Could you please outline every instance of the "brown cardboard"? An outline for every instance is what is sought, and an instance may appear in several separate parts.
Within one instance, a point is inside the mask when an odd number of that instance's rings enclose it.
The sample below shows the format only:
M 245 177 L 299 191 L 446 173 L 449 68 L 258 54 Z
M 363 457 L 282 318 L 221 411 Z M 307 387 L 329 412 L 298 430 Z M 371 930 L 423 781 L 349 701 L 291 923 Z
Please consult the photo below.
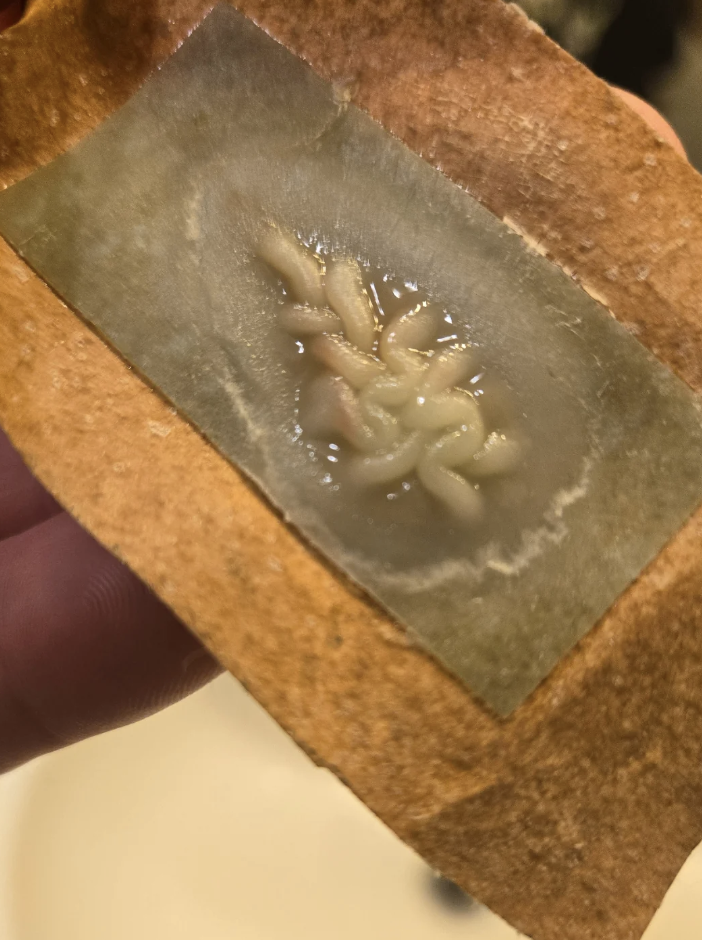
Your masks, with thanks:
M 2 245 L 0 258 L 0 419 L 35 471 L 88 528 L 152 585 L 311 754 L 336 771 L 377 814 L 435 865 L 526 933 L 543 940 L 633 939 L 639 937 L 685 857 L 702 838 L 702 645 L 699 557 L 702 513 L 696 515 L 595 629 L 510 720 L 497 721 L 426 655 L 406 645 L 403 634 L 305 547 L 232 469 Z M 699 306 L 702 295 L 702 181 L 596 79 L 551 44 L 515 10 L 496 0 L 431 3 L 245 2 L 241 8 L 443 171 L 517 226 L 607 303 L 655 354 L 698 390 L 702 385 Z M 25 22 L 0 38 L 0 178 L 7 184 L 58 153 L 123 101 L 198 19 L 206 7 L 183 0 L 145 4 L 34 1 Z

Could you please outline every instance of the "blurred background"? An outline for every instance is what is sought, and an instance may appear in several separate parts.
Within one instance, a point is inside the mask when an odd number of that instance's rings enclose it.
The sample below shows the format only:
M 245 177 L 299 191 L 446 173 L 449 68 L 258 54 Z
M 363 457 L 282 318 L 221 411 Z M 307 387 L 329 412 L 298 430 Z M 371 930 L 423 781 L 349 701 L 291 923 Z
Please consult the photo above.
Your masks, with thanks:
M 14 940 L 401 940 L 526 940 L 515 929 L 435 873 L 327 770 L 316 766 L 230 675 L 225 675 L 187 699 L 150 718 L 46 756 L 0 778 L 0 939 Z M 699 940 L 702 933 L 702 848 L 687 861 L 643 940 Z
M 544 28 L 547 34 L 606 81 L 639 95 L 659 109 L 673 126 L 681 139 L 693 164 L 702 171 L 702 0 L 518 0 L 519 5 Z

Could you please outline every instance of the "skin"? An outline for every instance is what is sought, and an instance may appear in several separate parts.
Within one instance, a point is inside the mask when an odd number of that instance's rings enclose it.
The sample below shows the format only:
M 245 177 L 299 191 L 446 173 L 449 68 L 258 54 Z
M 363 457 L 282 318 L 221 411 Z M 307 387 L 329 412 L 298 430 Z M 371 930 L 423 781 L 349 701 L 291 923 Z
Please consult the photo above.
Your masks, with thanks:
M 33 477 L 5 435 L 0 430 L 0 773 L 36 756 L 147 715 L 187 695 L 212 679 L 221 669 L 200 644 L 143 583 L 78 525 Z M 683 147 L 673 131 L 651 107 L 626 92 L 616 92 L 682 155 Z M 10 27 L 21 16 L 21 2 L 0 0 L 0 30 Z
M 623 101 L 643 118 L 661 138 L 667 141 L 679 155 L 686 158 L 684 146 L 673 129 L 665 120 L 651 105 L 627 91 L 619 88 L 612 89 Z

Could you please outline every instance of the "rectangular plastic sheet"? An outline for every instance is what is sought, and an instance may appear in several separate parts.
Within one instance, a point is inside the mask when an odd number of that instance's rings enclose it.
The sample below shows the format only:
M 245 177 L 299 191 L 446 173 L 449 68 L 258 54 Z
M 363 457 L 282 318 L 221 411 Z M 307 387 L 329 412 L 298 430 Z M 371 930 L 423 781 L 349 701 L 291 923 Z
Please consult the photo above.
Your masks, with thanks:
M 534 253 L 500 221 L 339 95 L 299 60 L 230 7 L 219 7 L 130 102 L 73 150 L 0 195 L 0 231 L 37 272 L 185 414 L 226 456 L 250 476 L 297 529 L 411 630 L 416 638 L 500 714 L 513 710 L 639 574 L 702 499 L 701 417 L 697 398 L 563 272 Z M 263 225 L 270 221 L 420 285 L 441 303 L 479 351 L 482 363 L 509 388 L 531 446 L 514 485 L 500 493 L 485 525 L 454 527 L 439 513 L 394 519 L 328 487 L 323 455 L 310 450 L 296 430 L 296 399 L 300 378 L 294 351 L 277 328 L 278 284 L 253 251 Z

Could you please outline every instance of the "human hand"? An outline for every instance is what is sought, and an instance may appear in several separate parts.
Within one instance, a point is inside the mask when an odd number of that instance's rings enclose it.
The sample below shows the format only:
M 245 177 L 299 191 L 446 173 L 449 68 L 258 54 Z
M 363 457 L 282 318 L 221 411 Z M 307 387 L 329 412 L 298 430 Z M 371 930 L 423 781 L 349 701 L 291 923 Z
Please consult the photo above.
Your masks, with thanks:
M 125 567 L 80 527 L 32 476 L 4 434 L 0 430 L 0 772 L 50 750 L 137 719 L 171 703 L 202 686 L 221 670 L 218 665 L 173 614 Z
M 142 583 L 83 530 L 36 481 L 0 429 L 0 773 L 40 754 L 144 716 L 198 689 L 221 670 L 197 640 Z M 0 32 L 21 19 L 25 0 L 0 0 Z
M 0 430 L 0 772 L 47 751 L 149 714 L 198 688 L 216 675 L 220 667 L 172 613 L 133 575 L 73 521 L 32 476 Z M 628 93 L 616 92 L 682 154 L 682 146 L 673 131 L 651 107 Z M 21 0 L 0 0 L 0 30 L 12 24 L 21 12 Z
M 668 142 L 679 155 L 686 158 L 685 150 L 682 143 L 671 126 L 658 111 L 645 101 L 628 91 L 616 87 L 611 89 L 654 130 L 660 137 Z

